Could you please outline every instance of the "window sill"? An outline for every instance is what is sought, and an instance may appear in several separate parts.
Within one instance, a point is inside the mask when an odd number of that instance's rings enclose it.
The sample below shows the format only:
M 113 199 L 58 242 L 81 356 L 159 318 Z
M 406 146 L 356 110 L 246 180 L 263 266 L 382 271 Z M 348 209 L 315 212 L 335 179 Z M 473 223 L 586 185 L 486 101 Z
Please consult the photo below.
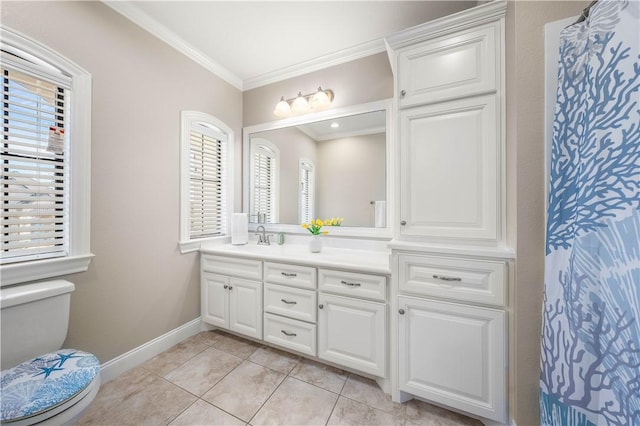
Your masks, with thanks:
M 181 254 L 184 254 L 199 251 L 202 243 L 217 243 L 222 244 L 230 242 L 230 236 L 219 236 L 217 237 L 213 237 L 194 240 L 182 241 L 178 242 Z
M 2 265 L 0 269 L 2 277 L 1 282 L 1 286 L 5 286 L 71 274 L 86 271 L 94 255 L 88 253 L 87 255 L 67 256 L 66 257 L 32 261 L 12 264 Z

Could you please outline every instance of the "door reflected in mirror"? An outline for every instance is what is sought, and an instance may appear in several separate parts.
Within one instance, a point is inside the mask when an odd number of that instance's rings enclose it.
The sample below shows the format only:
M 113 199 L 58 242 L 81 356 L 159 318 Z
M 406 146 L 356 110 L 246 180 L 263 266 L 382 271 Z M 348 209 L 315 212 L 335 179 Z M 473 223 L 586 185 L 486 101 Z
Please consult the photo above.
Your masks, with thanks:
M 344 218 L 343 227 L 385 227 L 387 183 L 386 168 L 387 161 L 386 110 L 378 110 L 248 133 L 248 158 L 244 160 L 249 167 L 248 185 L 249 221 L 253 223 L 297 225 L 315 219 Z

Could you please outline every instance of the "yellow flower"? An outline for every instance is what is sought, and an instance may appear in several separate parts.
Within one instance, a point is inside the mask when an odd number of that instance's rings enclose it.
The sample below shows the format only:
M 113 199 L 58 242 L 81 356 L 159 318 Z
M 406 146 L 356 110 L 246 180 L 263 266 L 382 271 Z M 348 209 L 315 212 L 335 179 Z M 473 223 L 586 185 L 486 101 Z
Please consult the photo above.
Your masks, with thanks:
M 330 232 L 326 231 L 322 231 L 321 233 L 325 235 L 326 235 Z
M 332 224 L 330 219 L 325 219 L 324 224 L 324 225 L 328 226 L 332 226 L 330 225 Z
M 321 227 L 323 225 L 323 221 L 320 219 L 316 219 L 316 223 L 315 221 L 316 226 Z
M 305 223 L 301 224 L 301 225 L 304 229 L 308 229 L 309 225 Z

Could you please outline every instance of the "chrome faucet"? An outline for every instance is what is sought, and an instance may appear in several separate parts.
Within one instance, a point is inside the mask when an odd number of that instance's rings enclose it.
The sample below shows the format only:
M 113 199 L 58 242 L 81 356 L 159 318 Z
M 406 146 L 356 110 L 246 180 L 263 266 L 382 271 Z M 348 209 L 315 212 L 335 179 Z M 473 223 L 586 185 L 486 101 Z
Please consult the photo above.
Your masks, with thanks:
M 257 244 L 260 245 L 270 245 L 270 239 L 271 235 L 266 233 L 265 227 L 263 225 L 259 225 L 256 229 L 256 231 L 255 235 L 259 236 L 258 237 L 258 241 Z

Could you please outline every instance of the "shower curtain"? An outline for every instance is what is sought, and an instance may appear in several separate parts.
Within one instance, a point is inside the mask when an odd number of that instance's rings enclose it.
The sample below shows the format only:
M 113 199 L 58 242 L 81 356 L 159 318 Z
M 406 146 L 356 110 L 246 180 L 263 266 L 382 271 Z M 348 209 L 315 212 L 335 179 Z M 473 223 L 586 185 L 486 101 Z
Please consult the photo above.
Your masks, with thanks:
M 545 282 L 541 351 L 540 406 L 542 425 L 619 425 L 640 426 L 640 52 L 640 1 L 600 0 L 592 6 L 587 19 L 566 28 L 561 34 L 557 99 L 554 121 L 546 243 Z

